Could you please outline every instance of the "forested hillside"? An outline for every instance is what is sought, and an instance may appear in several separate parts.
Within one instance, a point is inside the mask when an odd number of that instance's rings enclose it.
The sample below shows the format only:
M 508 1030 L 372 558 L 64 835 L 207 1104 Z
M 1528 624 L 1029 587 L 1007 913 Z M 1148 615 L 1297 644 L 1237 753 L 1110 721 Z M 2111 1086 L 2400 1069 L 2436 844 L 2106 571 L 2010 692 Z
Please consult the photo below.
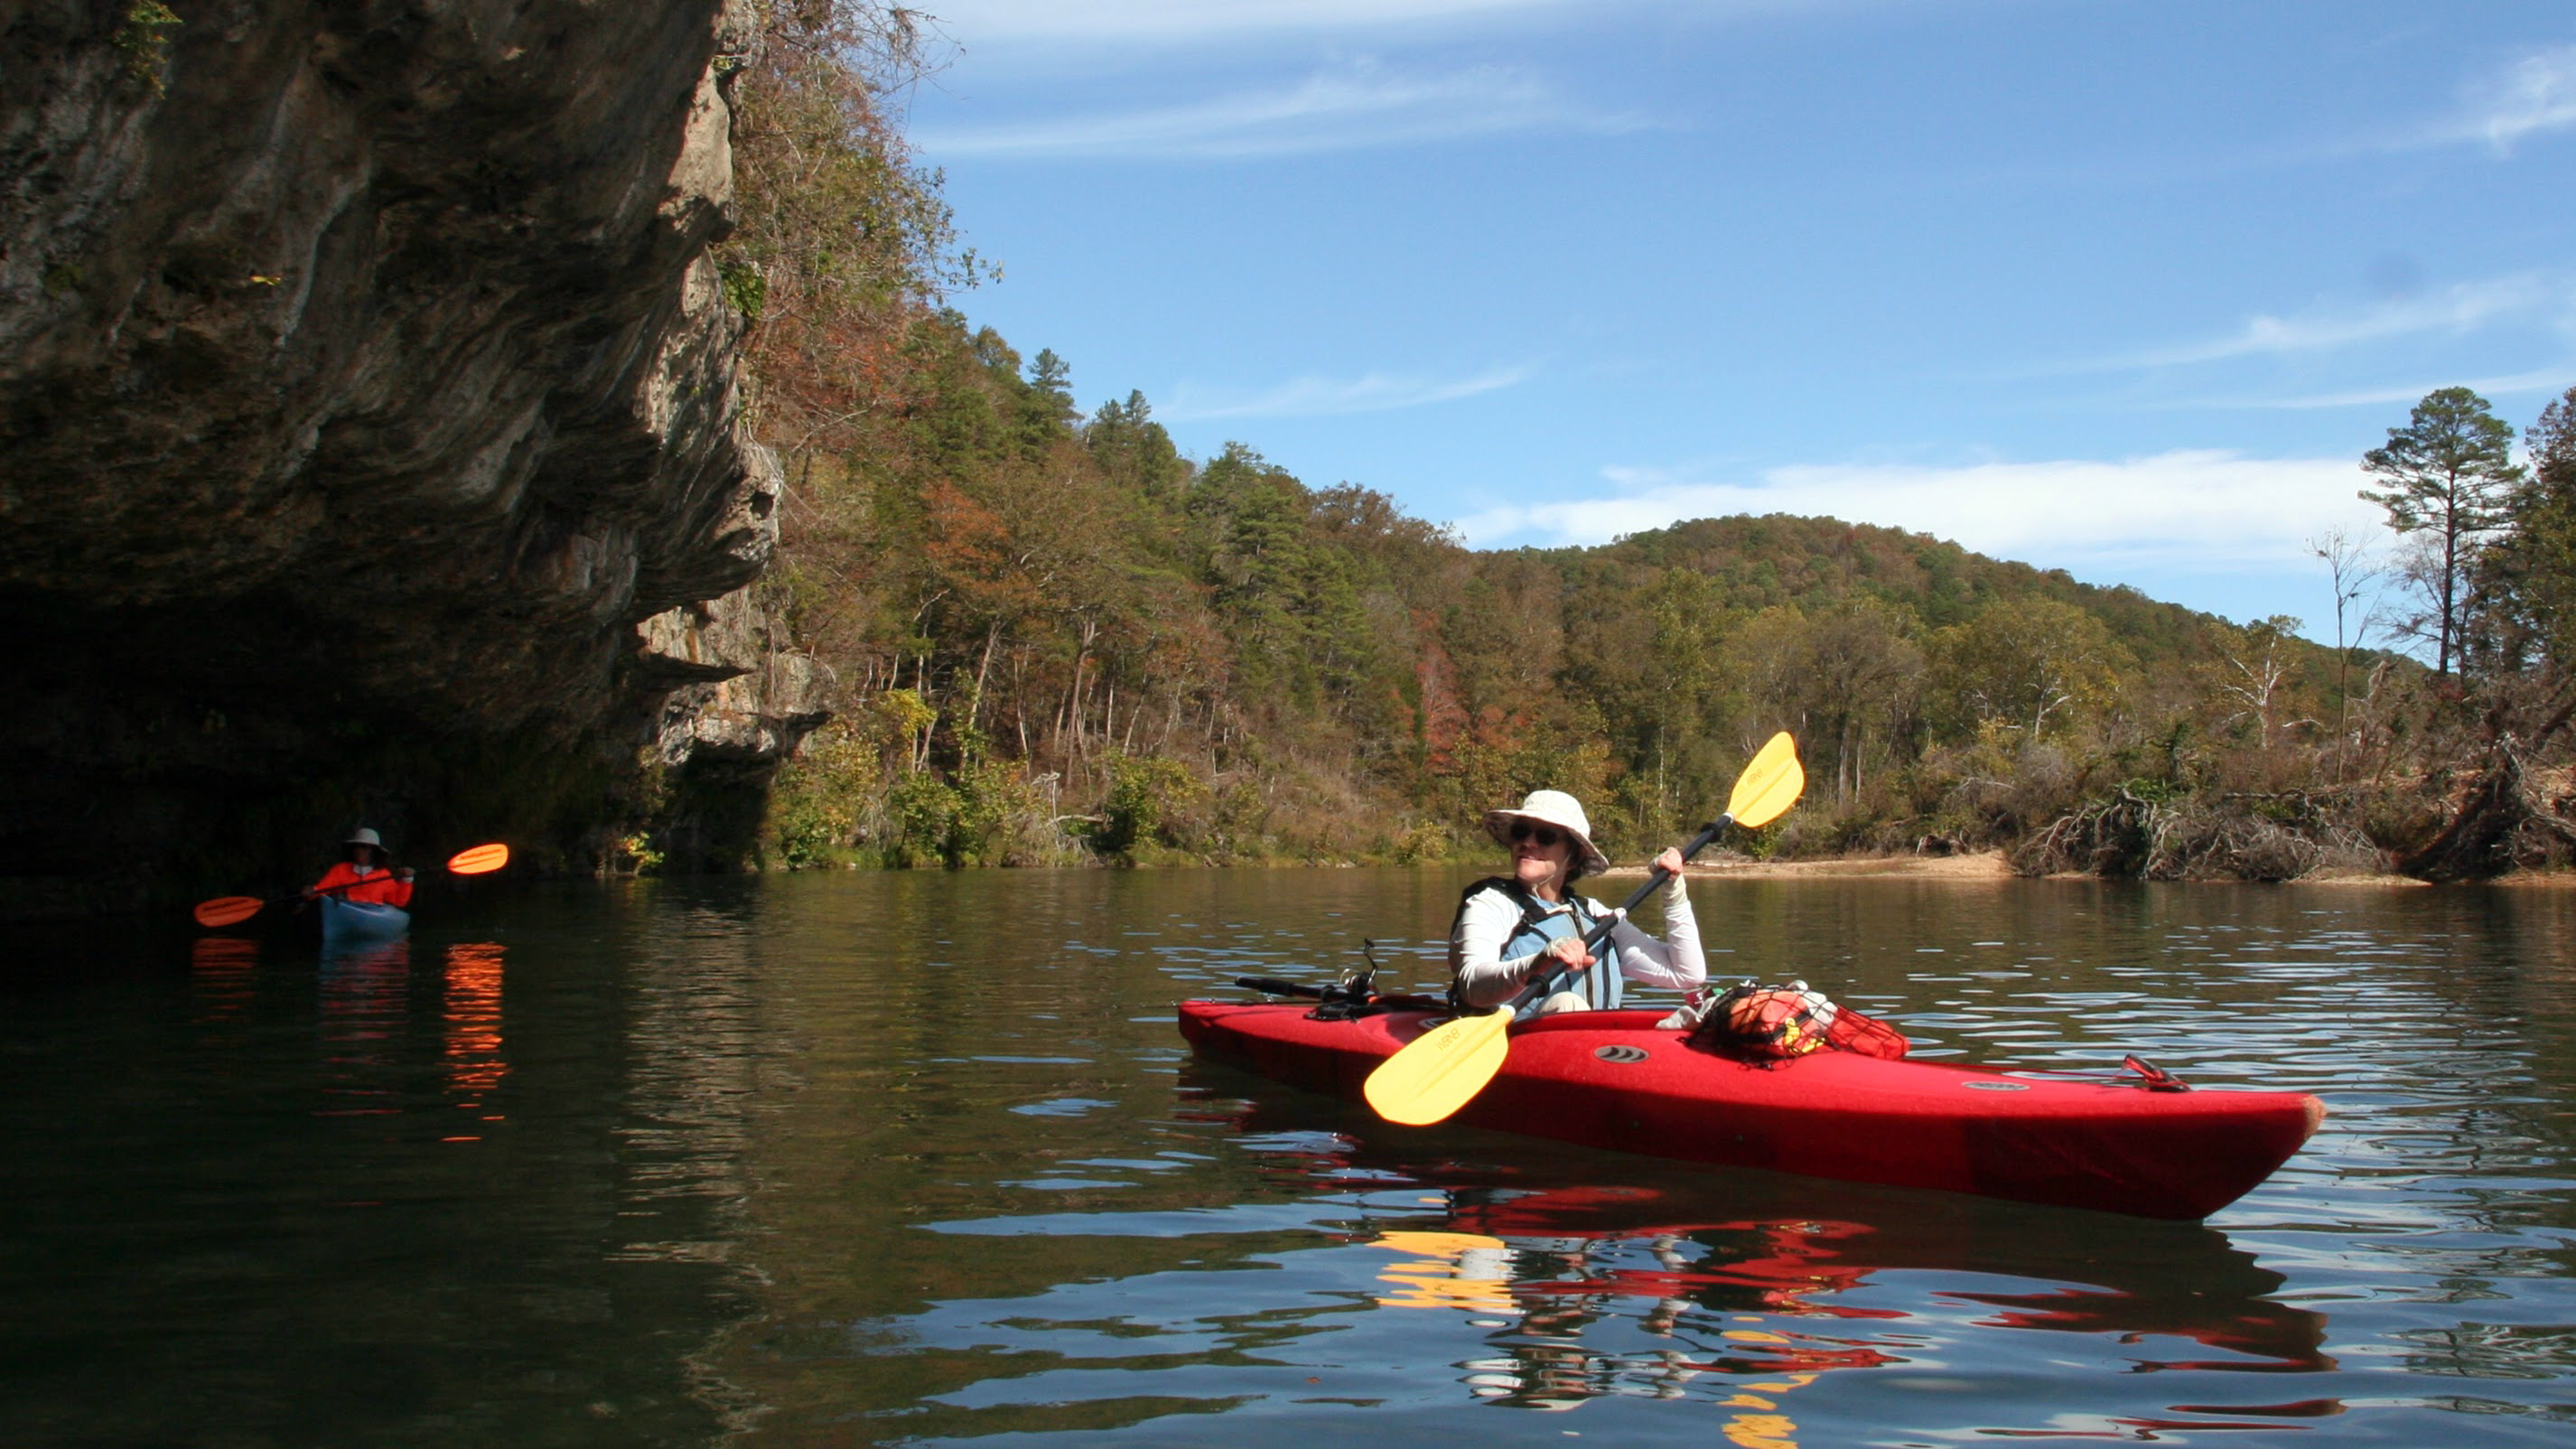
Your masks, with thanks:
M 2289 619 L 2239 625 L 1896 530 L 1794 516 L 1701 520 L 1583 550 L 1475 552 L 1368 486 L 1297 478 L 1241 442 L 1204 461 L 1182 457 L 1139 393 L 1084 411 L 1067 361 L 1046 350 L 1027 358 L 951 304 L 985 276 L 983 261 L 957 248 L 936 176 L 912 168 L 876 97 L 918 59 L 904 13 L 820 0 L 788 14 L 737 86 L 743 226 L 724 263 L 728 289 L 750 318 L 762 433 L 785 455 L 791 487 L 777 591 L 795 639 L 837 674 L 836 716 L 783 773 L 754 853 L 765 864 L 958 864 L 1428 858 L 1471 847 L 1479 812 L 1542 784 L 1581 795 L 1611 853 L 1636 858 L 1717 811 L 1749 750 L 1778 728 L 1798 736 L 1812 779 L 1805 804 L 1756 847 L 1796 853 L 2013 847 L 2027 868 L 2279 877 L 2421 849 L 2457 812 L 2454 778 L 2494 769 L 2501 738 L 2530 766 L 2567 722 L 2539 729 L 2564 692 L 2550 535 L 2498 512 L 2482 536 L 2541 583 L 2510 590 L 2498 569 L 2445 594 L 2442 671 L 2361 647 L 2350 540 L 2320 541 L 2338 567 L 2316 602 L 2348 647 L 2312 645 Z M 2554 814 L 2516 775 L 2521 810 L 2481 860 L 2545 851 Z M 2564 499 L 2576 449 L 2565 447 L 2517 497 Z

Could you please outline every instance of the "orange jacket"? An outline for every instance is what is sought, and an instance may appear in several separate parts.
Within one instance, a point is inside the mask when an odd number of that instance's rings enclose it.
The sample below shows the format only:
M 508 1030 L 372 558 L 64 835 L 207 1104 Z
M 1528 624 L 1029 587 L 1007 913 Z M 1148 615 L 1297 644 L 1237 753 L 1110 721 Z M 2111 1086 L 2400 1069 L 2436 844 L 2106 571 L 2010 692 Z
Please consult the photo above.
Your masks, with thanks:
M 407 907 L 412 893 L 412 882 L 396 879 L 389 870 L 378 868 L 363 875 L 349 863 L 344 861 L 332 865 L 315 885 L 316 891 L 329 891 L 332 887 L 355 881 L 365 882 L 335 893 L 344 899 L 392 906 L 398 908 Z

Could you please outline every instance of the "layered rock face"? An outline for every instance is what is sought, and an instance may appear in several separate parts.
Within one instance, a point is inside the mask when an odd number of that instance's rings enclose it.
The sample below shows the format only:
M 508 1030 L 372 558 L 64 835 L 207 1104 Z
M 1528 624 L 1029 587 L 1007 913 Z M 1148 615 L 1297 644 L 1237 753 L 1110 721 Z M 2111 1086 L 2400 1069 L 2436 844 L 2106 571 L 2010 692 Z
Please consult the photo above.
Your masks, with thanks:
M 347 0 L 281 6 L 240 0 L 0 0 L 0 628 L 29 683 L 0 718 L 13 784 L 0 785 L 0 876 L 16 881 L 16 911 L 175 892 L 371 813 L 433 833 L 493 834 L 441 798 L 443 778 L 480 754 L 629 750 L 660 737 L 672 761 L 709 746 L 737 763 L 772 758 L 819 718 L 813 670 L 771 646 L 745 595 L 775 540 L 776 469 L 737 433 L 736 319 L 705 251 L 725 230 L 731 184 L 723 78 L 746 38 L 723 0 Z

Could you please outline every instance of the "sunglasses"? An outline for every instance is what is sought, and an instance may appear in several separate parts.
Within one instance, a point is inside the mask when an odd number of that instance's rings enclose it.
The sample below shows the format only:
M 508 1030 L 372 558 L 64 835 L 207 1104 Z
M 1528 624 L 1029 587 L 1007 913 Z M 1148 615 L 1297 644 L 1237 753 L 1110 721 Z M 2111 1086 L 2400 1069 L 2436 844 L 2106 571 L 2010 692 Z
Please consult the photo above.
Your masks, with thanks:
M 1567 839 L 1565 834 L 1552 827 L 1532 825 L 1524 821 L 1516 821 L 1509 828 L 1508 835 L 1512 843 L 1533 842 L 1543 849 L 1553 848 Z

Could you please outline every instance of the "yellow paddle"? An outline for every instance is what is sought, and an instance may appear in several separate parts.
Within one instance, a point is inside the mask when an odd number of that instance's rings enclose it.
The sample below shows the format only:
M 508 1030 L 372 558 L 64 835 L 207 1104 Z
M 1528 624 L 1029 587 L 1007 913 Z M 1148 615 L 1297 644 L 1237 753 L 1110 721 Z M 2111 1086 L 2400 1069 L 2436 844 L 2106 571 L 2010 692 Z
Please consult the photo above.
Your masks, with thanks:
M 1420 1036 L 1375 1068 L 1364 1084 L 1364 1099 L 1382 1118 L 1402 1124 L 1425 1125 L 1446 1119 L 1478 1094 L 1499 1070 L 1508 1052 L 1507 1030 L 1514 1016 L 1507 1008 L 1458 1017 Z M 1770 739 L 1748 764 L 1734 787 L 1726 813 L 1708 825 L 1682 849 L 1688 860 L 1732 826 L 1756 827 L 1769 823 L 1795 804 L 1805 780 L 1792 738 L 1783 731 Z M 1634 910 L 1672 877 L 1658 868 L 1613 916 L 1604 918 L 1585 938 L 1587 951 L 1598 947 L 1620 916 Z

